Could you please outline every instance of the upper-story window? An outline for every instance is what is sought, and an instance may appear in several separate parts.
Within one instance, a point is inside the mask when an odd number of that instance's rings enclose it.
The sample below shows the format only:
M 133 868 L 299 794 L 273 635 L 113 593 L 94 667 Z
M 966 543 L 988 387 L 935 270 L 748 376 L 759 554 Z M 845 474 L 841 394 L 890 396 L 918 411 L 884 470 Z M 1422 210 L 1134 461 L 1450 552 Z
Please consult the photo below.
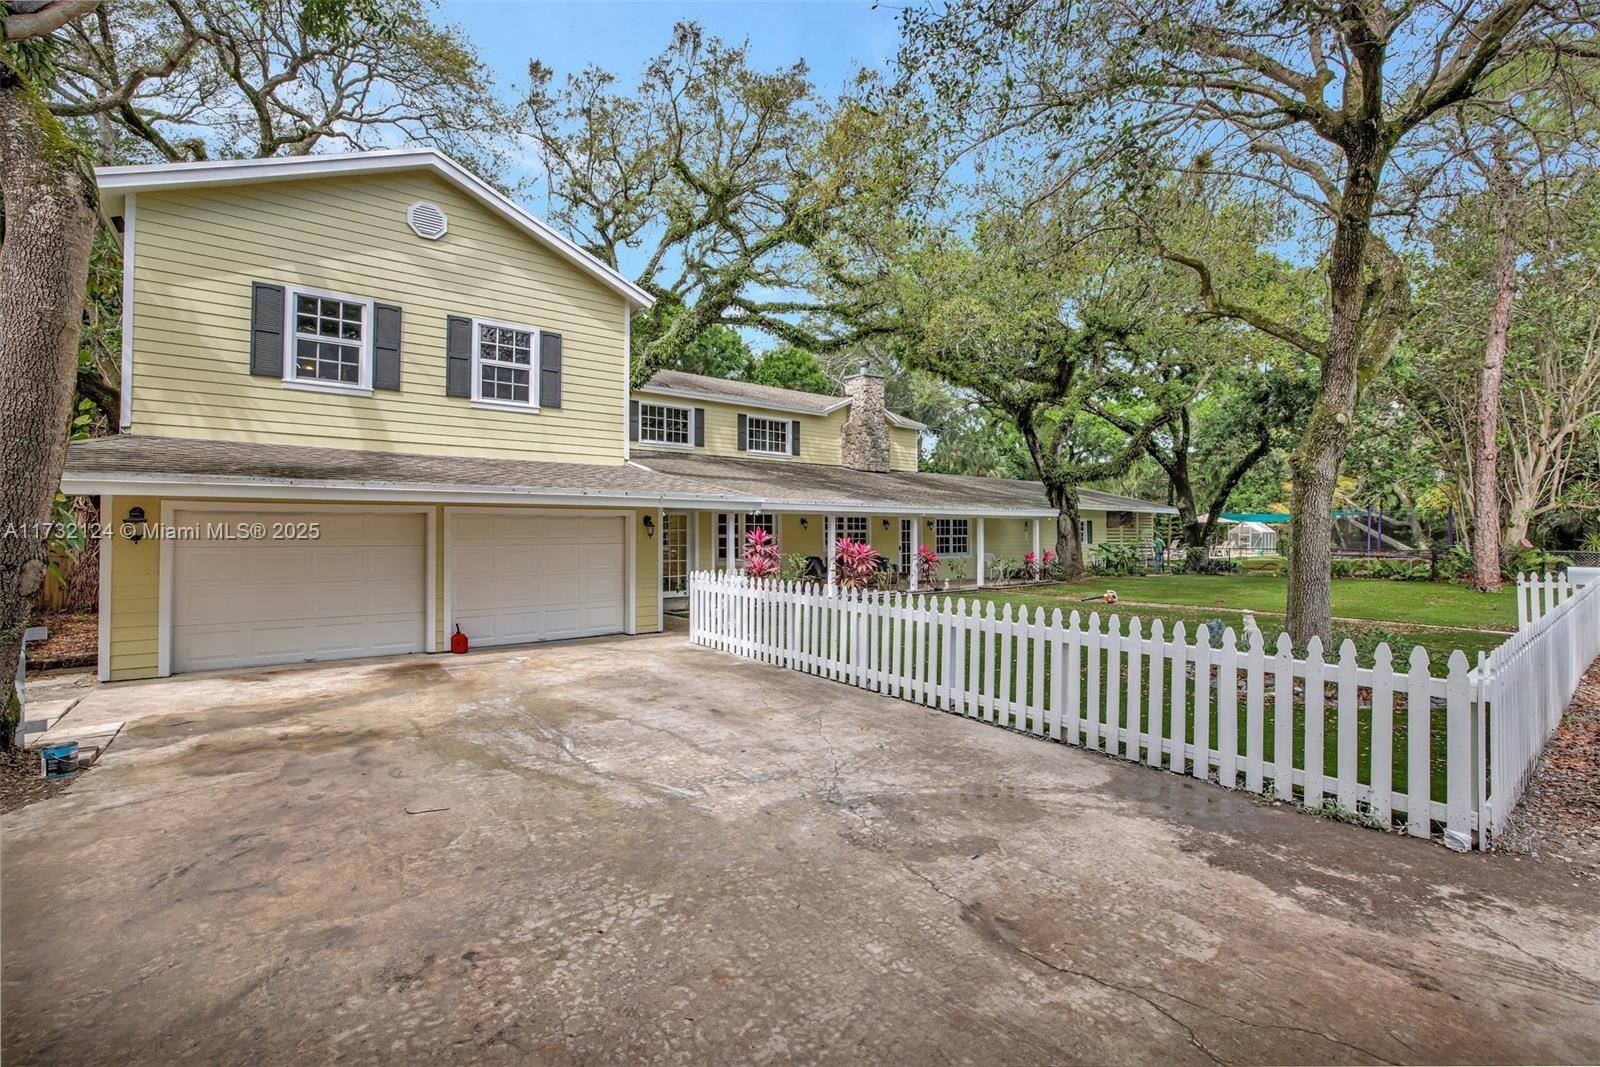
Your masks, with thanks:
M 752 453 L 775 454 L 787 455 L 789 451 L 789 435 L 790 425 L 788 421 L 751 415 L 747 419 L 747 450 Z
M 652 403 L 639 403 L 639 443 L 687 447 L 692 442 L 692 413 L 689 407 Z
M 535 356 L 540 331 L 530 326 L 486 320 L 473 320 L 474 339 L 473 400 L 489 405 L 531 409 L 538 408 L 538 377 Z
M 295 290 L 291 292 L 292 330 L 292 358 L 285 361 L 285 381 L 322 388 L 365 392 L 371 387 L 370 301 L 331 293 Z
M 968 519 L 950 519 L 942 518 L 936 520 L 935 535 L 935 551 L 939 556 L 956 555 L 965 555 L 969 553 L 970 524 Z

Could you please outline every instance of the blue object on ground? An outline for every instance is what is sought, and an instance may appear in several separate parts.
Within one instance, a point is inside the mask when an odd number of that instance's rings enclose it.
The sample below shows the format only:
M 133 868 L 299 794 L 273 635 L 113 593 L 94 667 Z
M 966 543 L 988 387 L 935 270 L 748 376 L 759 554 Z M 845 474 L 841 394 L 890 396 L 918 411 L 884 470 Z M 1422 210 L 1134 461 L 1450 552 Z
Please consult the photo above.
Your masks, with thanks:
M 77 751 L 80 745 L 76 742 L 65 743 L 45 746 L 40 749 L 43 778 L 57 778 L 67 776 L 77 770 Z

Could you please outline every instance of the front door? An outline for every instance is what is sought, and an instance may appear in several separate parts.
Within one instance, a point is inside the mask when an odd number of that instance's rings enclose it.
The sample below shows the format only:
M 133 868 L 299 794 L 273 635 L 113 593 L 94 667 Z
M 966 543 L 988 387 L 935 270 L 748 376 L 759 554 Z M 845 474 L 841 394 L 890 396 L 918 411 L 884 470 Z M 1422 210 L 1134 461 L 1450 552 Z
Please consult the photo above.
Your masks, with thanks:
M 662 593 L 667 596 L 684 595 L 687 591 L 687 581 L 690 568 L 690 513 L 669 511 L 662 514 Z

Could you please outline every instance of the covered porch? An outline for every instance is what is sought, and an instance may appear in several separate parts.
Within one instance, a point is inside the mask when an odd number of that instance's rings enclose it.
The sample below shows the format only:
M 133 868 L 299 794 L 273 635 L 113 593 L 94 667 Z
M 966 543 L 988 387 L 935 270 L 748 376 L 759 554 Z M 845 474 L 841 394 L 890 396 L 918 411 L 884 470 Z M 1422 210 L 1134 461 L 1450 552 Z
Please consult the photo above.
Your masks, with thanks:
M 686 596 L 688 577 L 692 571 L 741 572 L 745 539 L 750 529 L 763 529 L 776 540 L 780 556 L 786 561 L 797 556 L 812 560 L 829 585 L 835 583 L 835 547 L 842 538 L 869 543 L 884 560 L 895 588 L 916 591 L 986 586 L 1016 572 L 1030 552 L 1037 559 L 1056 542 L 1054 515 L 1006 513 L 952 513 L 840 507 L 825 511 L 792 511 L 767 508 L 759 512 L 679 509 L 666 509 L 663 514 L 661 575 L 668 608 Z M 922 548 L 931 548 L 940 561 L 934 574 L 924 574 L 920 560 Z

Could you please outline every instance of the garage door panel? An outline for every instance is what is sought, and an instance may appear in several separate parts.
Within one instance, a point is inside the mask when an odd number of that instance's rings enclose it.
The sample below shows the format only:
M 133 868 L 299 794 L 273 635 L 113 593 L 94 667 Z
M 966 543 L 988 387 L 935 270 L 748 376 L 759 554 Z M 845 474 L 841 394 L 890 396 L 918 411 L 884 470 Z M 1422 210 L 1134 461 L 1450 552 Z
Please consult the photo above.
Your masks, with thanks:
M 465 512 L 452 516 L 452 618 L 477 646 L 567 638 L 619 632 L 625 627 L 625 526 L 621 517 L 498 514 L 491 519 Z
M 175 671 L 270 664 L 420 651 L 425 639 L 426 528 L 424 516 L 415 512 L 251 512 L 247 508 L 236 512 L 184 512 L 184 521 L 220 524 L 263 523 L 270 530 L 275 524 L 317 524 L 318 538 L 175 543 L 174 547 L 172 658 Z

